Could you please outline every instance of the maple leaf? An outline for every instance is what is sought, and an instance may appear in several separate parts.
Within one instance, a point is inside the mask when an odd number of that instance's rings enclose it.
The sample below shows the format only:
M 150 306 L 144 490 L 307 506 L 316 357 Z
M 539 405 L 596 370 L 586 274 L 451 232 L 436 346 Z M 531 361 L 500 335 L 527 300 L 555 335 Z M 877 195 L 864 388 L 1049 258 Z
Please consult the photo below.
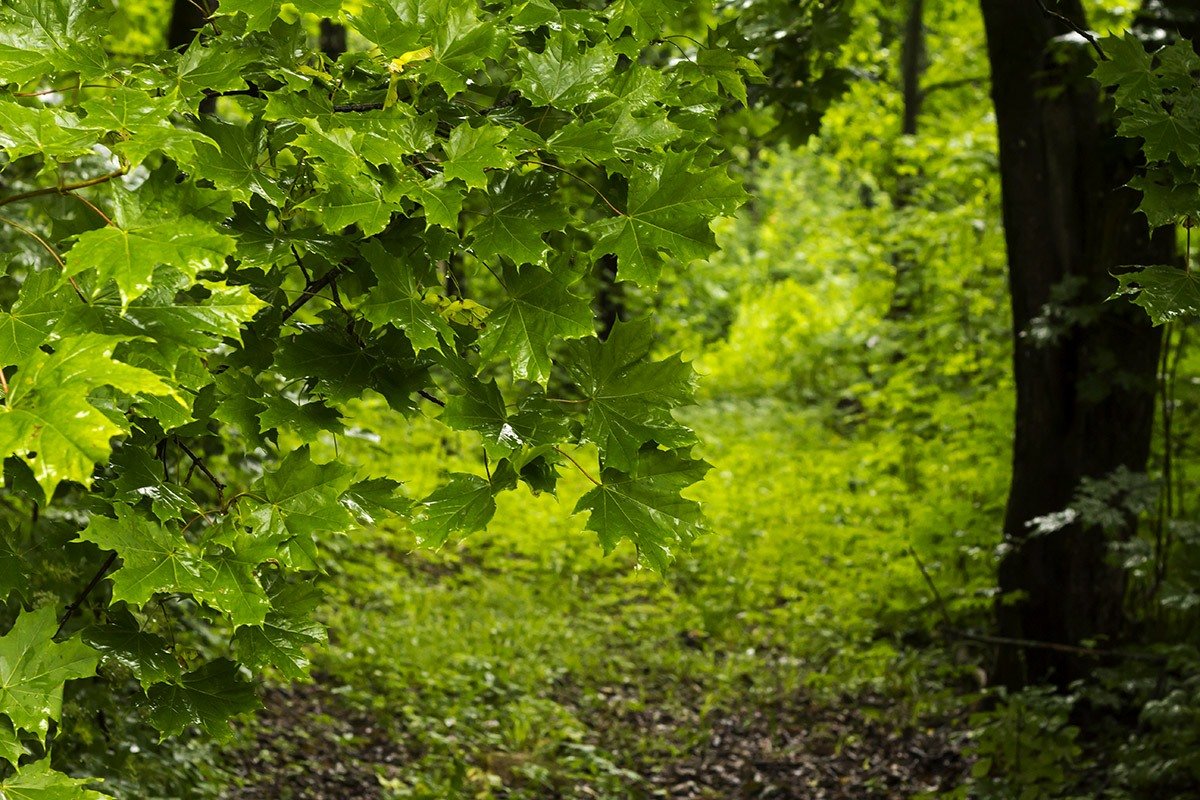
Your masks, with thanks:
M 48 733 L 50 721 L 61 718 L 63 687 L 66 681 L 94 675 L 99 659 L 97 652 L 76 638 L 61 642 L 53 641 L 59 623 L 52 608 L 42 607 L 34 611 L 22 611 L 8 632 L 0 638 L 0 709 L 17 728 L 43 737 Z
M 233 717 L 253 711 L 260 705 L 253 686 L 239 675 L 237 664 L 227 659 L 217 659 L 185 674 L 177 682 L 161 683 L 152 686 L 147 694 L 151 723 L 159 730 L 163 737 L 180 734 L 187 726 L 196 725 L 218 740 L 227 740 L 234 734 L 228 722 Z
M 446 160 L 443 165 L 443 173 L 446 179 L 461 179 L 468 187 L 483 188 L 487 186 L 486 169 L 504 169 L 515 163 L 511 154 L 501 146 L 508 134 L 509 130 L 495 125 L 485 125 L 477 128 L 464 123 L 453 130 L 445 147 Z
M 417 352 L 427 349 L 442 350 L 442 343 L 453 343 L 455 336 L 453 329 L 437 309 L 425 300 L 426 288 L 438 285 L 437 275 L 432 263 L 419 248 L 414 248 L 400 256 L 394 255 L 377 242 L 372 242 L 362 249 L 362 255 L 369 262 L 378 282 L 360 305 L 360 310 L 368 320 L 377 325 L 392 325 L 402 330 Z
M 693 433 L 673 418 L 670 410 L 693 403 L 694 371 L 677 356 L 654 362 L 649 356 L 654 337 L 651 326 L 644 322 L 617 323 L 605 343 L 592 339 L 570 343 L 566 349 L 565 369 L 587 401 L 583 436 L 599 447 L 604 465 L 621 469 L 632 469 L 644 444 L 652 441 L 672 449 L 694 443 Z
M 90 542 L 105 550 L 115 551 L 121 560 L 121 567 L 109 575 L 113 584 L 113 598 L 141 607 L 157 592 L 202 592 L 206 587 L 204 562 L 196 548 L 178 532 L 139 516 L 125 505 L 115 505 L 116 519 L 95 515 L 76 540 Z
M 561 205 L 553 200 L 553 181 L 546 176 L 534 174 L 523 176 L 506 174 L 493 180 L 485 197 L 486 214 L 471 230 L 471 247 L 477 257 L 486 260 L 504 256 L 515 263 L 539 264 L 544 262 L 549 246 L 542 237 L 544 233 L 561 229 L 570 221 L 570 216 Z
M 597 223 L 592 228 L 599 235 L 593 252 L 597 254 L 615 254 L 618 258 L 620 278 L 631 280 L 647 288 L 656 286 L 661 270 L 663 252 L 685 262 L 707 256 L 718 248 L 709 222 L 717 216 L 732 213 L 746 196 L 740 185 L 729 177 L 722 167 L 708 167 L 694 172 L 694 155 L 685 153 L 670 153 L 657 170 L 632 173 L 630 177 L 627 204 L 623 214 Z
M 109 337 L 90 334 L 59 341 L 51 355 L 37 349 L 19 362 L 20 368 L 9 383 L 8 392 L 0 409 L 0 453 L 17 455 L 29 464 L 48 499 L 60 481 L 70 480 L 89 485 L 94 465 L 106 459 L 110 451 L 109 439 L 127 431 L 90 402 L 88 397 L 96 387 L 110 386 L 130 394 L 142 393 L 174 398 L 175 391 L 151 372 L 112 359 L 115 342 Z
M 0 782 L 0 798 L 7 800 L 113 800 L 108 796 L 96 791 L 85 788 L 89 783 L 95 783 L 97 779 L 83 778 L 75 778 L 50 768 L 49 757 L 20 767 L 15 774 Z
M 464 473 L 451 473 L 448 482 L 417 503 L 416 507 L 417 515 L 410 525 L 423 545 L 439 548 L 454 532 L 471 532 L 482 530 L 494 515 L 496 507 L 491 484 L 486 480 L 477 476 Z
M 674 452 L 647 449 L 639 453 L 628 471 L 607 468 L 601 471 L 600 485 L 583 495 L 576 504 L 575 513 L 589 512 L 587 528 L 596 532 L 605 552 L 611 552 L 622 538 L 632 540 L 640 558 L 656 570 L 663 571 L 669 563 L 673 546 L 689 544 L 702 531 L 702 518 L 699 503 L 680 497 L 680 491 L 702 479 L 710 467 L 705 462 L 691 459 Z

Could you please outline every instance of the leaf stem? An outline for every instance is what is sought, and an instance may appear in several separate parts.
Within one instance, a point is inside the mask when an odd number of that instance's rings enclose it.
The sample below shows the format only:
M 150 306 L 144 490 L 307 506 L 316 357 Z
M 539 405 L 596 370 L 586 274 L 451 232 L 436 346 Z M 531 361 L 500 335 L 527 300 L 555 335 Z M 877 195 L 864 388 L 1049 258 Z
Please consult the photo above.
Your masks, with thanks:
M 622 211 L 618 208 L 592 183 L 578 175 L 558 165 L 534 159 L 530 159 L 525 163 L 533 163 L 562 172 L 588 186 L 615 213 L 619 216 L 626 216 L 626 213 Z
M 65 273 L 66 265 L 62 258 L 46 240 L 31 229 L 5 216 L 0 216 L 0 222 L 4 223 L 29 236 L 39 243 L 52 257 Z M 67 279 L 80 299 L 85 305 L 89 302 L 73 277 L 68 275 Z
M 572 463 L 578 470 L 582 474 L 591 482 L 598 487 L 602 486 L 601 482 L 594 477 L 570 455 L 560 448 L 555 445 L 554 451 Z

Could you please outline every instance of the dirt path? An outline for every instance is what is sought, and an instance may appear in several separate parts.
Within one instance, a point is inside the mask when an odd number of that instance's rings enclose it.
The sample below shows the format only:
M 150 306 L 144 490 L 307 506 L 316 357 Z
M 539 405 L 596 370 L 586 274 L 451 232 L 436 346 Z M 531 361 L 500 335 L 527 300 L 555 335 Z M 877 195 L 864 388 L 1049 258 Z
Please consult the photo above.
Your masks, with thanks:
M 703 726 L 703 743 L 686 754 L 651 763 L 621 765 L 643 776 L 643 784 L 630 787 L 628 797 L 673 800 L 862 800 L 909 797 L 920 792 L 944 791 L 957 786 L 968 766 L 959 750 L 960 737 L 946 727 L 899 731 L 879 720 L 872 710 L 880 705 L 877 698 L 866 698 L 851 706 L 830 708 L 799 700 L 771 708 L 710 714 L 706 719 L 673 717 L 648 711 L 595 721 L 599 730 L 615 725 L 668 733 Z M 385 796 L 378 777 L 397 777 L 418 756 L 368 713 L 348 711 L 321 683 L 269 690 L 252 739 L 229 766 L 241 780 L 224 795 L 230 800 L 372 800 Z M 585 786 L 574 786 L 546 798 L 592 798 L 601 796 Z

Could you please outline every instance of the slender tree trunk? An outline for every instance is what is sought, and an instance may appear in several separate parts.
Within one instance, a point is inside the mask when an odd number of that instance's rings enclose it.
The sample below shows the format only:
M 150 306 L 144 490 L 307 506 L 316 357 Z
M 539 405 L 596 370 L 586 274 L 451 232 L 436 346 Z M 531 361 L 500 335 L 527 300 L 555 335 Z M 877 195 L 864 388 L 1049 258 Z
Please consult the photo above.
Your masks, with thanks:
M 186 49 L 194 40 L 199 31 L 206 25 L 209 17 L 217 8 L 217 0 L 174 0 L 167 34 L 168 48 L 181 50 Z M 216 97 L 207 96 L 201 102 L 199 108 L 200 114 L 213 114 L 216 109 Z
M 913 135 L 917 133 L 923 98 L 921 82 L 927 63 L 924 18 L 924 0 L 912 0 L 906 22 L 901 57 L 901 67 L 903 102 L 902 135 Z
M 905 21 L 901 52 L 901 87 L 903 102 L 901 136 L 917 136 L 924 95 L 921 85 L 927 63 L 924 0 L 912 0 Z M 909 317 L 917 308 L 923 287 L 920 266 L 912 252 L 898 251 L 892 253 L 890 258 L 895 270 L 894 286 L 887 319 L 898 320 Z M 899 175 L 892 206 L 900 213 L 910 205 L 921 175 Z
M 1082 44 L 1053 43 L 1072 52 L 1065 60 L 1047 56 L 1054 38 L 1069 31 L 1063 23 L 1044 14 L 1035 0 L 982 0 L 999 137 L 1001 177 L 1013 320 L 1016 406 L 1012 483 L 1003 526 L 1009 549 L 998 570 L 1003 596 L 996 606 L 999 632 L 1004 636 L 1076 644 L 1098 637 L 1117 637 L 1122 629 L 1123 572 L 1108 562 L 1106 543 L 1100 532 L 1072 524 L 1050 535 L 1030 536 L 1029 520 L 1069 507 L 1082 477 L 1102 477 L 1123 466 L 1136 471 L 1144 470 L 1150 447 L 1160 335 L 1141 310 L 1123 302 L 1103 302 L 1115 284 L 1110 273 L 1123 265 L 1165 263 L 1175 257 L 1171 232 L 1152 237 L 1143 216 L 1135 213 L 1137 194 L 1123 187 L 1137 162 L 1136 147 L 1115 137 L 1093 81 L 1087 78 L 1092 55 Z M 1011 687 L 1037 681 L 1064 684 L 1086 673 L 1092 664 L 1066 653 L 1040 648 L 1005 648 L 997 662 L 997 679 Z M 1066 0 L 1055 8 L 1083 27 L 1086 21 L 1079 0 Z M 1040 335 L 1031 324 L 1041 316 L 1057 328 L 1051 336 Z M 1123 535 L 1132 534 L 1132 519 Z
M 606 340 L 617 321 L 625 321 L 627 317 L 624 292 L 617 279 L 617 258 L 607 253 L 596 262 L 595 273 L 599 285 L 595 296 L 595 306 L 600 326 L 598 336 L 602 341 Z

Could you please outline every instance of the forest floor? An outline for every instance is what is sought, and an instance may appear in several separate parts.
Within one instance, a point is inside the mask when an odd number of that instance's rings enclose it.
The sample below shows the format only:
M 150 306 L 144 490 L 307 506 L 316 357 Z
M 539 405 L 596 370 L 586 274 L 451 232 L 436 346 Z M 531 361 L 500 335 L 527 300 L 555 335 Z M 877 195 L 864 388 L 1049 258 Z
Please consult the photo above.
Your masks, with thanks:
M 975 546 L 962 531 L 981 526 L 992 511 L 972 499 L 987 492 L 970 469 L 939 479 L 936 501 L 913 488 L 927 477 L 899 467 L 904 451 L 888 452 L 886 440 L 842 435 L 815 413 L 797 414 L 777 405 L 729 408 L 711 401 L 693 415 L 714 470 L 694 495 L 705 502 L 712 530 L 663 577 L 635 567 L 633 552 L 622 547 L 606 558 L 570 511 L 584 480 L 565 474 L 559 497 L 507 496 L 488 532 L 435 552 L 416 549 L 404 531 L 363 531 L 342 543 L 332 557 L 326 609 L 331 647 L 314 655 L 314 682 L 268 691 L 265 707 L 228 760 L 230 800 L 344 798 L 673 798 L 889 798 L 929 796 L 958 786 L 969 767 L 965 718 L 974 692 L 977 654 L 948 651 L 930 627 L 930 596 L 908 548 L 919 548 L 949 603 L 981 603 L 963 566 Z M 412 440 L 402 456 L 342 450 L 342 457 L 406 458 L 394 468 L 433 483 L 447 451 L 472 453 L 433 435 Z M 917 532 L 932 518 L 958 523 L 958 535 Z

